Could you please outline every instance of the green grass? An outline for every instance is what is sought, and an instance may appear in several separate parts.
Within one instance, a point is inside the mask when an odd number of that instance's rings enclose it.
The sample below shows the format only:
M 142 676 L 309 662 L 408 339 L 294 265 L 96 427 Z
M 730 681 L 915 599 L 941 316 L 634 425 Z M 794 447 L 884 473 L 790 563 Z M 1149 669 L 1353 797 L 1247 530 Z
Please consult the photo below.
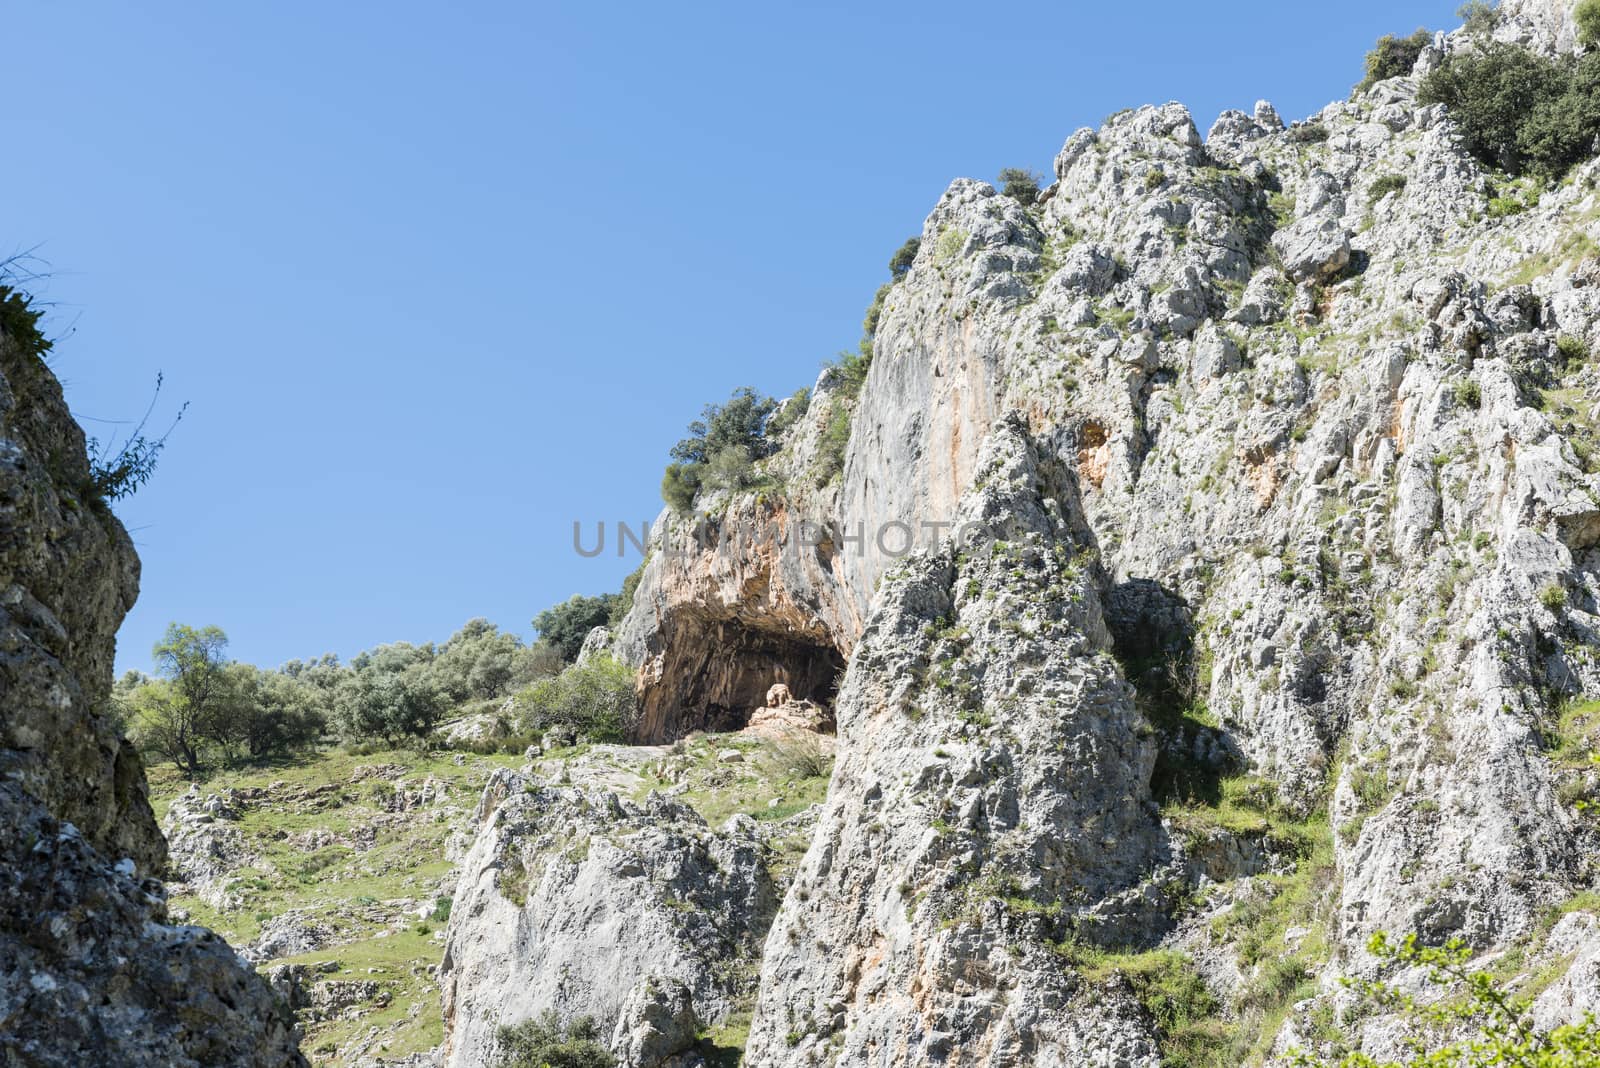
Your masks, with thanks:
M 1570 701 L 1559 710 L 1556 723 L 1546 731 L 1545 748 L 1558 773 L 1558 795 L 1563 803 L 1581 813 L 1600 813 L 1600 800 L 1589 787 L 1590 772 L 1600 766 L 1600 701 Z
M 1584 232 L 1575 231 L 1568 234 L 1553 251 L 1536 254 L 1525 259 L 1504 281 L 1504 286 L 1526 285 L 1538 278 L 1552 273 L 1559 269 L 1575 265 L 1600 253 L 1600 246 Z
M 323 1021 L 308 1028 L 303 1047 L 315 1054 L 329 1046 L 341 1047 L 375 1027 L 400 1026 L 375 1052 L 395 1057 L 431 1049 L 444 1040 L 437 982 L 430 979 L 426 965 L 437 964 L 442 952 L 439 944 L 413 927 L 381 938 L 373 938 L 285 959 L 282 963 L 316 965 L 328 960 L 338 962 L 338 971 L 317 974 L 319 979 L 376 981 L 390 994 L 389 1004 L 349 1020 Z
M 697 811 L 711 827 L 718 827 L 734 814 L 745 814 L 761 821 L 783 820 L 826 798 L 828 774 L 797 774 L 787 765 L 777 746 L 741 735 L 702 735 L 686 741 L 667 758 L 688 788 L 679 798 Z M 645 778 L 635 791 L 635 798 L 640 800 L 652 790 L 663 790 L 673 784 L 666 778 Z M 741 763 L 722 763 L 717 755 L 725 749 L 738 749 L 745 757 Z M 831 759 L 822 759 L 820 770 L 831 770 Z M 775 807 L 769 803 L 775 798 L 780 799 Z
M 1164 948 L 1134 953 L 1118 953 L 1067 944 L 1058 948 L 1087 984 L 1101 987 L 1117 977 L 1126 982 L 1158 1031 L 1163 1064 L 1169 1068 L 1224 1068 L 1237 1063 L 1234 1053 L 1239 1041 L 1238 1026 L 1223 1014 L 1224 1007 L 1199 974 L 1188 955 Z
M 736 1068 L 742 1062 L 743 1052 L 747 1044 L 753 1015 L 752 1009 L 748 1007 L 732 1014 L 718 1027 L 704 1030 L 700 1033 L 699 1052 L 710 1068 Z
M 317 981 L 348 978 L 380 982 L 391 1001 L 348 1020 L 302 1021 L 305 1051 L 315 1064 L 339 1063 L 335 1052 L 374 1028 L 395 1029 L 374 1052 L 390 1058 L 431 1049 L 443 1039 L 438 990 L 428 971 L 442 960 L 442 944 L 437 937 L 450 903 L 438 891 L 452 867 L 443 854 L 453 823 L 424 808 L 409 820 L 381 819 L 386 778 L 351 779 L 359 767 L 392 764 L 403 769 L 407 787 L 414 788 L 429 776 L 445 785 L 451 806 L 469 811 L 493 768 L 521 766 L 520 754 L 470 755 L 458 766 L 455 754 L 394 750 L 357 754 L 329 747 L 298 760 L 215 773 L 203 786 L 205 792 L 266 790 L 267 801 L 247 805 L 234 823 L 257 860 L 232 874 L 227 889 L 239 902 L 237 909 L 217 910 L 192 895 L 174 896 L 171 906 L 187 911 L 189 921 L 215 929 L 237 947 L 257 939 L 265 920 L 291 912 L 335 928 L 337 944 L 285 961 L 291 963 L 340 962 L 337 973 L 314 973 Z M 163 816 L 189 783 L 168 766 L 149 771 L 153 807 Z M 294 838 L 312 830 L 345 837 L 368 827 L 371 845 L 364 849 L 338 843 L 303 849 Z M 433 903 L 433 918 L 420 922 L 411 911 L 382 904 L 403 899 Z

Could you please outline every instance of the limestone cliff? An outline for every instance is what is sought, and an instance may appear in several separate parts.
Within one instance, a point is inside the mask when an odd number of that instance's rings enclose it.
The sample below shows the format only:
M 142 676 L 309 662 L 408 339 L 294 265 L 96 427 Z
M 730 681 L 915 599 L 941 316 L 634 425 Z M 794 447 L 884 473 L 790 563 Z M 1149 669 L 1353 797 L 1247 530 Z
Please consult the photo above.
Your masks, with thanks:
M 759 544 L 805 519 L 826 533 L 795 559 L 712 548 L 668 558 L 665 539 L 692 520 L 666 514 L 617 649 L 640 673 L 650 738 L 741 723 L 767 681 L 811 680 L 818 650 L 850 660 L 835 703 L 840 755 L 817 834 L 768 936 L 747 1064 L 1160 1064 L 1177 1026 L 1139 996 L 1150 969 L 1182 952 L 1231 1055 L 1281 1055 L 1293 1045 L 1394 1052 L 1392 1020 L 1333 1017 L 1341 974 L 1372 974 L 1365 940 L 1376 930 L 1462 937 L 1489 954 L 1517 948 L 1559 974 L 1538 1002 L 1545 1021 L 1567 1017 L 1594 992 L 1597 782 L 1572 707 L 1600 698 L 1600 463 L 1595 460 L 1600 370 L 1600 160 L 1509 209 L 1442 106 L 1417 104 L 1418 78 L 1470 40 L 1461 30 L 1425 47 L 1416 67 L 1288 127 L 1269 104 L 1224 113 L 1203 138 L 1183 106 L 1139 107 L 1069 137 L 1036 204 L 958 179 L 926 218 L 915 263 L 888 293 L 859 399 L 820 397 L 774 467 L 785 489 L 698 501 L 703 520 Z M 1506 0 L 1492 34 L 1549 52 L 1574 47 L 1569 2 Z M 891 526 L 925 532 L 972 521 L 1001 547 L 981 556 L 959 541 L 903 555 L 875 535 Z M 848 403 L 853 423 L 841 477 L 815 478 L 810 464 L 832 405 Z
M 21 300 L 7 293 L 0 333 L 0 817 L 0 1058 L 8 1065 L 302 1065 L 290 1016 L 265 985 L 220 938 L 201 928 L 169 924 L 160 877 L 167 850 L 147 801 L 143 766 L 108 712 L 115 633 L 137 593 L 138 562 L 125 530 L 94 491 L 82 432 L 71 419 Z

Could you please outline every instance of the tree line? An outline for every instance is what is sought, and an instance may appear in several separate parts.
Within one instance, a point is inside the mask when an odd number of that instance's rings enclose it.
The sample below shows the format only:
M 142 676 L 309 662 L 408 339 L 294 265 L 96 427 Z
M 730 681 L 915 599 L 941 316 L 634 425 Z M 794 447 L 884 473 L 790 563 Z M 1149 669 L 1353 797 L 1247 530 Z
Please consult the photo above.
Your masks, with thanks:
M 606 594 L 596 597 L 576 596 L 539 614 L 534 622 L 540 636 L 532 644 L 482 618 L 470 620 L 443 644 L 396 642 L 359 653 L 344 664 L 334 655 L 293 661 L 271 670 L 228 658 L 228 637 L 220 627 L 171 624 L 153 650 L 154 673 L 126 672 L 113 687 L 113 707 L 130 736 L 150 760 L 170 762 L 186 775 L 197 778 L 209 767 L 284 758 L 333 738 L 347 742 L 381 741 L 391 746 L 429 739 L 448 716 L 475 703 L 516 696 L 507 729 L 527 734 L 559 727 L 569 734 L 611 739 L 623 735 L 633 715 L 632 673 L 603 655 L 580 667 L 573 663 L 593 627 L 618 622 L 626 610 L 625 595 Z M 627 595 L 638 581 L 635 574 L 624 588 Z

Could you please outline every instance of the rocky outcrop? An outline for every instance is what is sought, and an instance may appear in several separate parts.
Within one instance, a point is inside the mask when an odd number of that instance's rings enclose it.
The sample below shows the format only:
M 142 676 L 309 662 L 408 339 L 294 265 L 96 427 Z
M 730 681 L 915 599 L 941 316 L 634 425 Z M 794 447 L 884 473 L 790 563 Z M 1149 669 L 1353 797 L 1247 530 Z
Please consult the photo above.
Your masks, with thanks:
M 1283 861 L 1231 835 L 1175 846 L 1143 807 L 1150 781 L 1130 754 L 1113 777 L 1130 799 L 1095 887 L 1011 868 L 1001 846 L 1018 833 L 997 797 L 1024 797 L 1051 738 L 1071 737 L 1085 699 L 1112 739 L 1137 730 L 1110 690 L 1105 633 L 1144 703 L 1177 702 L 1213 727 L 1157 725 L 1163 760 L 1225 768 L 1287 815 L 1328 828 L 1327 900 L 1313 940 L 1282 951 L 1314 977 L 1369 968 L 1362 946 L 1374 930 L 1460 936 L 1487 950 L 1542 938 L 1539 917 L 1600 882 L 1591 789 L 1554 766 L 1564 702 L 1599 697 L 1600 473 L 1596 463 L 1600 164 L 1592 161 L 1520 214 L 1485 211 L 1493 187 L 1440 108 L 1417 105 L 1415 77 L 1394 78 L 1286 128 L 1268 104 L 1222 117 L 1206 143 L 1181 105 L 1136 108 L 1069 137 L 1055 161 L 1055 184 L 1032 206 L 969 179 L 954 181 L 926 221 L 914 265 L 886 296 L 836 495 L 802 494 L 809 516 L 839 532 L 826 568 L 784 572 L 778 609 L 768 566 L 648 568 L 624 627 L 659 736 L 704 723 L 682 682 L 720 655 L 744 663 L 714 619 L 823 637 L 853 658 L 837 707 L 841 758 L 817 839 L 769 940 L 750 1054 L 756 1064 L 798 1063 L 829 1048 L 842 1063 L 1074 1062 L 1072 1049 L 1118 1049 L 1130 1061 L 1153 1055 L 1135 1022 L 1024 1000 L 1020 990 L 1077 993 L 1070 969 L 1033 952 L 995 954 L 992 933 L 968 934 L 971 914 L 1025 948 L 1003 923 L 1008 895 L 1071 915 L 1168 869 L 1224 884 Z M 982 450 L 1023 438 L 1050 520 L 1013 535 L 1041 580 L 1022 590 L 951 548 L 911 562 L 881 530 L 950 531 L 990 490 Z M 1054 612 L 1055 552 L 1095 554 L 1055 649 L 1016 664 L 1006 643 L 974 638 L 1001 625 L 981 597 L 1012 598 L 1011 623 Z M 1549 50 L 1572 47 L 1571 3 L 1506 0 L 1494 35 Z M 1109 924 L 1135 949 L 1194 919 L 1178 901 L 1149 899 L 1151 911 Z M 795 504 L 751 497 L 717 503 L 719 513 L 757 529 Z M 1083 687 L 1043 705 L 999 680 L 1060 675 Z M 1102 771 L 1071 765 L 1060 788 L 1095 813 Z M 1070 851 L 1080 825 L 1056 812 L 1034 832 Z M 1230 964 L 1213 976 L 1224 1005 L 1250 971 Z M 1419 71 L 1469 42 L 1458 32 L 1425 50 Z M 995 867 L 1004 886 L 959 876 L 962 862 Z M 1587 960 L 1582 926 L 1569 925 L 1570 958 Z M 1026 516 L 1045 507 L 1025 494 L 1007 506 Z M 668 618 L 664 603 L 718 607 Z M 1116 752 L 1107 739 L 1069 754 Z M 991 743 L 989 718 L 1015 736 Z M 1249 900 L 1242 883 L 1216 900 Z
M 704 1063 L 689 1052 L 696 1043 L 698 1024 L 689 987 L 679 981 L 651 976 L 636 985 L 625 1000 L 612 1035 L 610 1049 L 620 1068 L 689 1068 L 691 1056 L 694 1063 Z
M 737 816 L 724 828 L 713 832 L 692 809 L 656 794 L 637 806 L 605 791 L 555 787 L 513 772 L 500 772 L 490 781 L 477 814 L 478 835 L 464 860 L 449 921 L 442 973 L 448 1066 L 487 1064 L 498 1028 L 553 1011 L 563 1018 L 591 1015 L 607 1029 L 626 1019 L 629 1034 L 639 1012 L 629 1015 L 630 992 L 649 979 L 663 989 L 676 982 L 688 990 L 695 1018 L 712 1025 L 728 1016 L 753 980 L 758 948 L 777 905 L 764 847 L 751 819 Z
M 641 706 L 636 738 L 645 742 L 671 740 L 697 729 L 739 729 L 752 710 L 763 706 L 770 685 L 783 682 L 799 697 L 831 697 L 857 626 L 849 606 L 838 600 L 836 532 L 799 509 L 745 497 L 715 518 L 685 519 L 665 511 L 656 524 L 652 545 L 631 612 L 615 637 L 615 655 L 640 670 Z
M 977 457 L 975 489 L 956 513 L 971 540 L 912 560 L 885 577 L 837 705 L 841 747 L 829 798 L 811 846 L 766 944 L 759 1003 L 745 1063 L 809 1065 L 825 1050 L 846 1064 L 1077 1064 L 1087 1050 L 1109 1048 L 1148 1062 L 1152 1048 L 1137 1019 L 1118 1019 L 1085 1006 L 1068 961 L 1051 944 L 1091 926 L 1122 927 L 1140 899 L 1123 897 L 1153 870 L 1163 845 L 1148 785 L 1155 754 L 1148 729 L 1111 657 L 1090 557 L 1071 538 L 1060 499 L 1040 497 L 1041 477 L 1019 417 L 999 423 Z
M 109 861 L 70 823 L 57 819 L 13 784 L 0 784 L 0 1025 L 8 1064 L 70 1068 L 91 1064 L 159 1067 L 225 1064 L 269 1068 L 301 1064 L 292 1016 L 264 982 L 245 966 L 223 940 L 203 928 L 170 924 L 165 913 L 165 890 L 158 881 L 136 875 L 132 860 Z
M 137 592 L 138 562 L 126 533 L 94 489 L 82 433 L 70 417 L 24 304 L 8 291 L 0 292 L 0 1033 L 7 1065 L 267 1066 L 303 1065 L 292 1020 L 270 989 L 214 933 L 169 922 L 160 876 L 167 852 L 147 800 L 143 767 L 108 710 L 115 633 Z
M 256 859 L 245 844 L 243 833 L 234 825 L 240 816 L 239 806 L 218 794 L 203 795 L 193 783 L 189 791 L 172 802 L 162 825 L 169 847 L 168 876 L 180 892 L 194 893 L 213 907 L 221 909 L 232 907 L 228 892 L 228 881 L 233 872 Z
M 147 875 L 158 871 L 165 857 L 165 847 L 148 804 L 142 762 L 131 744 L 124 740 L 108 708 L 116 632 L 138 593 L 139 563 L 126 531 L 93 491 L 83 433 L 68 413 L 58 382 L 21 335 L 32 328 L 31 314 L 18 306 L 19 297 L 7 295 L 5 326 L 0 326 L 0 696 L 0 775 L 15 783 L 63 820 L 71 821 L 94 847 L 117 859 L 131 857 Z

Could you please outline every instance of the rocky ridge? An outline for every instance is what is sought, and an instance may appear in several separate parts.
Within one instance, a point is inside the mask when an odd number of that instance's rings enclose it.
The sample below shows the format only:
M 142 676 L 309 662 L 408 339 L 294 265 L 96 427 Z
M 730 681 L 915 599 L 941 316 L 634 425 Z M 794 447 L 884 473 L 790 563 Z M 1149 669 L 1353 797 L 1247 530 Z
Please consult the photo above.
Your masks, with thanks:
M 9 291 L 0 294 L 0 693 L 0 1053 L 8 1065 L 304 1065 L 291 1016 L 269 988 L 211 931 L 170 921 L 160 880 L 167 852 L 150 807 L 142 763 L 108 711 L 115 633 L 137 593 L 138 563 L 126 532 L 95 491 L 82 432 L 71 419 L 26 305 Z
M 806 687 L 819 650 L 851 661 L 835 705 L 841 753 L 817 835 L 769 935 L 746 1064 L 1158 1063 L 1187 1041 L 1271 1059 L 1294 1046 L 1391 1052 L 1401 1027 L 1392 1018 L 1343 1016 L 1339 976 L 1376 974 L 1364 944 L 1375 930 L 1464 938 L 1491 960 L 1539 959 L 1559 971 L 1536 1003 L 1545 1022 L 1571 1017 L 1592 986 L 1596 827 L 1592 762 L 1600 468 L 1597 462 L 1600 163 L 1507 210 L 1503 182 L 1469 157 L 1445 108 L 1416 104 L 1418 80 L 1472 35 L 1438 34 L 1415 68 L 1287 126 L 1268 103 L 1222 115 L 1204 138 L 1180 104 L 1134 109 L 1068 138 L 1039 203 L 1025 204 L 980 181 L 955 181 L 925 222 L 915 263 L 886 296 L 862 393 L 846 402 L 829 376 L 770 471 L 782 490 L 702 497 L 693 518 L 664 513 L 616 654 L 639 666 L 648 737 L 668 739 L 744 709 L 768 680 Z M 907 559 L 872 536 L 887 525 L 953 524 L 974 513 L 1011 522 L 1020 578 L 944 546 Z M 1574 47 L 1570 3 L 1506 0 L 1492 34 L 1549 52 Z M 1125 800 L 1094 881 L 1071 863 L 1042 862 L 1043 841 L 1070 852 L 1102 788 Z M 661 550 L 695 523 L 768 547 L 807 524 L 822 532 L 793 553 Z M 1210 1039 L 1161 1021 L 1148 992 L 1183 978 L 1191 1002 L 1216 1022 Z M 818 479 L 814 460 L 833 405 L 848 404 L 853 425 L 841 477 Z M 1061 762 L 1060 744 L 1078 761 L 1119 752 L 1109 779 Z

